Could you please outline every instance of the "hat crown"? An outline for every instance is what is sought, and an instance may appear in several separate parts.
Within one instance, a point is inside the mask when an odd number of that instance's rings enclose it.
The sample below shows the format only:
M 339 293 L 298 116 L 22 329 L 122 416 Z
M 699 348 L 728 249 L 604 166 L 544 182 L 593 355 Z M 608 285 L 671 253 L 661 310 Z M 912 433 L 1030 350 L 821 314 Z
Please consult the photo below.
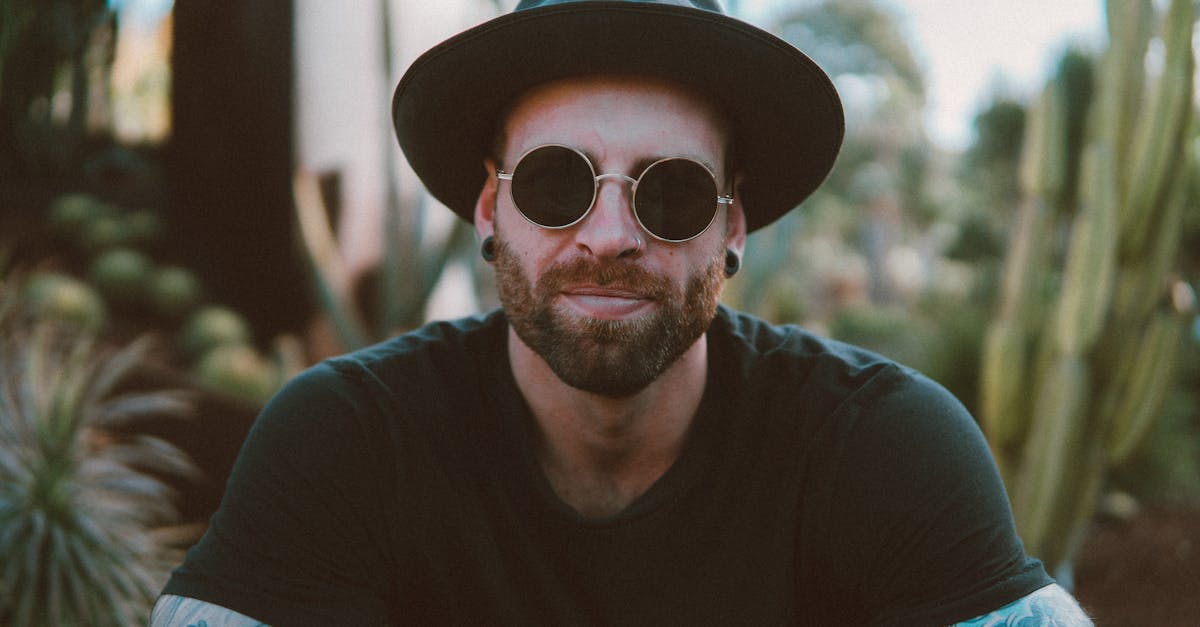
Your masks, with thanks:
M 623 2 L 688 7 L 720 13 L 725 13 L 717 0 L 615 0 Z M 557 5 L 591 2 L 596 0 L 520 0 L 513 12 Z

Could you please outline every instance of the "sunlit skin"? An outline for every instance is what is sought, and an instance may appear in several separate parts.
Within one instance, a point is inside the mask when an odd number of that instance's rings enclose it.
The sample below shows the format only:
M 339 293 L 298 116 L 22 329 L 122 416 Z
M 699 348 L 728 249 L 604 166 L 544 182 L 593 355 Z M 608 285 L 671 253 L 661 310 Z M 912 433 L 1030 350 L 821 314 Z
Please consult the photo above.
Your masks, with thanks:
M 508 341 L 513 374 L 540 427 L 539 459 L 560 497 L 586 515 L 599 516 L 615 514 L 642 494 L 675 461 L 703 392 L 707 362 L 706 341 L 701 334 L 661 374 L 634 393 L 617 397 L 585 391 L 564 382 L 544 359 L 510 328 Z M 725 135 L 718 118 L 704 101 L 665 83 L 621 78 L 588 77 L 545 85 L 526 95 L 511 112 L 506 124 L 502 166 L 510 168 L 521 154 L 541 144 L 555 143 L 576 147 L 590 156 L 600 174 L 617 172 L 636 177 L 649 162 L 666 156 L 686 156 L 707 164 L 726 193 L 732 177 L 725 170 Z M 726 248 L 742 255 L 745 239 L 745 221 L 739 199 L 719 209 L 715 222 L 701 236 L 683 243 L 663 243 L 642 230 L 631 211 L 630 184 L 614 177 L 602 179 L 595 207 L 581 223 L 566 229 L 550 230 L 529 223 L 517 211 L 505 186 L 494 175 L 497 164 L 489 160 L 484 165 L 489 175 L 476 205 L 475 222 L 480 238 L 497 234 L 517 269 L 533 286 L 551 269 L 572 262 L 618 267 L 629 264 L 663 281 L 681 300 L 700 273 L 717 273 Z M 554 311 L 567 325 L 595 321 L 633 322 L 660 313 L 663 303 L 638 291 L 580 279 L 562 286 L 553 297 Z

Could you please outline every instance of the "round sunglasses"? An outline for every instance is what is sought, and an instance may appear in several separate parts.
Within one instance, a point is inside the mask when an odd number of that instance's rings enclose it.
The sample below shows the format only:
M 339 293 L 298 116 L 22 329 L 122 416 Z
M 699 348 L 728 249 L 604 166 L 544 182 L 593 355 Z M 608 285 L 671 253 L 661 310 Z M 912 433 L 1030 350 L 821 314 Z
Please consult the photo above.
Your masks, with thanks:
M 591 160 L 577 149 L 565 145 L 549 144 L 532 148 L 520 157 L 512 171 L 496 170 L 497 179 L 510 181 L 510 197 L 521 214 L 531 223 L 545 228 L 560 229 L 575 225 L 584 219 L 594 205 L 601 179 L 618 178 L 632 183 L 632 201 L 635 217 L 642 228 L 655 238 L 668 242 L 685 242 L 702 234 L 714 220 L 719 205 L 733 203 L 733 195 L 720 195 L 715 176 L 704 164 L 689 158 L 671 157 L 658 160 L 647 166 L 637 178 L 618 173 L 597 174 Z

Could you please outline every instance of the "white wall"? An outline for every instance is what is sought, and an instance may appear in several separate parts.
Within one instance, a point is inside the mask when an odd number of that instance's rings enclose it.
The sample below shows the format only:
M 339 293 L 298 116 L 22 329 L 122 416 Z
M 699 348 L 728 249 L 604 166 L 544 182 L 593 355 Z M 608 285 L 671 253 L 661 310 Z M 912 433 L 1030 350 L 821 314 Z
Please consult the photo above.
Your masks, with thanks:
M 386 151 L 392 151 L 403 190 L 412 191 L 417 185 L 395 142 L 390 119 L 391 92 L 402 73 L 417 56 L 440 41 L 496 14 L 494 4 L 487 0 L 390 0 L 391 26 L 393 77 L 384 76 L 381 0 L 295 0 L 296 47 L 296 167 L 316 172 L 341 171 L 344 213 L 337 234 L 350 276 L 372 263 L 380 254 L 380 223 L 387 192 Z

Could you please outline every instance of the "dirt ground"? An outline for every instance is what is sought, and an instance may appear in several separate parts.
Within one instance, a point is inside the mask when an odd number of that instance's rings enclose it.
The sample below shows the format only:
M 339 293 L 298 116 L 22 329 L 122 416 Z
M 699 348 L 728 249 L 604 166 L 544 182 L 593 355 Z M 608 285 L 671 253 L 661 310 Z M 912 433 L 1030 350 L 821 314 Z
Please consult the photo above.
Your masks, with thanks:
M 1127 520 L 1105 520 L 1097 523 L 1089 534 L 1075 562 L 1075 595 L 1099 627 L 1193 627 L 1200 626 L 1200 505 L 1149 507 Z

